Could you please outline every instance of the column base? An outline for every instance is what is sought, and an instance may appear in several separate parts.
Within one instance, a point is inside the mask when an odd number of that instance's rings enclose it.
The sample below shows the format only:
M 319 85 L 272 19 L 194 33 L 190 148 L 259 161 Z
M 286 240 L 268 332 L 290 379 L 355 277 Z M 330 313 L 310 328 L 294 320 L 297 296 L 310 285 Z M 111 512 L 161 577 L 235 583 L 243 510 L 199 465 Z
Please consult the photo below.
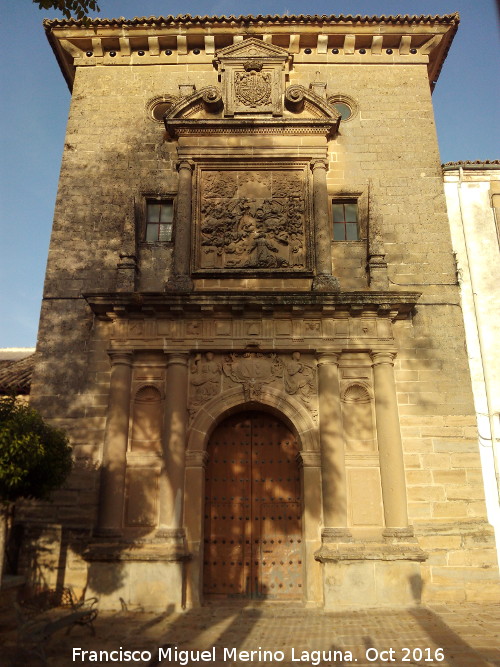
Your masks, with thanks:
M 337 610 L 342 607 L 347 608 L 385 606 L 413 606 L 420 603 L 423 586 L 421 564 L 429 557 L 418 544 L 408 540 L 390 544 L 382 540 L 378 541 L 322 544 L 321 548 L 315 553 L 315 559 L 322 563 L 323 585 L 325 609 Z
M 322 542 L 323 544 L 339 542 L 346 543 L 352 542 L 353 538 L 351 533 L 349 529 L 345 527 L 323 527 L 321 534 Z
M 385 542 L 393 543 L 404 542 L 417 542 L 414 533 L 413 526 L 406 526 L 408 527 L 397 528 L 393 527 L 385 528 L 382 533 L 382 536 Z
M 167 281 L 165 286 L 167 291 L 172 291 L 184 293 L 191 292 L 193 289 L 193 283 L 191 279 L 188 275 L 172 275 Z
M 398 560 L 364 559 L 346 560 L 336 562 L 328 561 L 324 562 L 323 571 L 324 609 L 329 610 L 378 607 L 413 607 L 421 603 L 423 584 L 420 561 L 403 559 Z
M 183 541 L 185 538 L 185 532 L 184 528 L 173 528 L 162 526 L 160 526 L 155 534 L 155 540 L 159 539 L 175 541 Z
M 335 276 L 331 275 L 319 275 L 314 278 L 312 284 L 312 291 L 329 292 L 338 292 L 340 289 L 340 285 L 338 280 Z
M 113 539 L 117 539 L 117 540 L 121 539 L 123 535 L 123 531 L 119 529 L 111 528 L 97 528 L 94 533 L 96 539 L 102 538 Z

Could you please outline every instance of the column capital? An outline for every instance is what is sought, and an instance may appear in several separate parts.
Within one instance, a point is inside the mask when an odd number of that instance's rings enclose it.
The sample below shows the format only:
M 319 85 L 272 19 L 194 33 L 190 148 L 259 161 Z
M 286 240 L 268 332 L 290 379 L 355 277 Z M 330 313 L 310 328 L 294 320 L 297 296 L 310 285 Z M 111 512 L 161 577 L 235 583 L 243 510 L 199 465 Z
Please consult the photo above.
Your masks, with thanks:
M 317 170 L 318 169 L 323 169 L 326 171 L 328 167 L 328 164 L 326 159 L 321 158 L 319 159 L 315 159 L 310 162 L 310 165 L 313 172 Z
M 386 351 L 371 351 L 370 356 L 372 360 L 372 366 L 375 366 L 383 364 L 387 364 L 393 366 L 394 364 L 394 360 L 396 356 L 396 352 Z
M 122 365 L 131 366 L 133 359 L 133 350 L 108 350 L 108 355 L 111 361 L 112 366 L 118 365 Z
M 167 359 L 167 366 L 177 365 L 186 366 L 187 368 L 189 358 L 189 354 L 180 352 L 171 352 L 165 351 Z
M 186 467 L 197 468 L 201 468 L 205 469 L 208 461 L 208 453 L 204 450 L 186 450 L 185 458 L 186 462 Z
M 340 361 L 341 353 L 332 351 L 325 352 L 320 352 L 316 354 L 318 368 L 325 365 L 333 365 L 338 366 Z
M 176 166 L 178 171 L 184 170 L 188 170 L 192 172 L 194 168 L 194 164 L 191 160 L 185 159 L 181 159 L 177 161 Z
M 301 451 L 295 457 L 297 462 L 299 466 L 306 468 L 321 468 L 321 453 L 318 451 Z

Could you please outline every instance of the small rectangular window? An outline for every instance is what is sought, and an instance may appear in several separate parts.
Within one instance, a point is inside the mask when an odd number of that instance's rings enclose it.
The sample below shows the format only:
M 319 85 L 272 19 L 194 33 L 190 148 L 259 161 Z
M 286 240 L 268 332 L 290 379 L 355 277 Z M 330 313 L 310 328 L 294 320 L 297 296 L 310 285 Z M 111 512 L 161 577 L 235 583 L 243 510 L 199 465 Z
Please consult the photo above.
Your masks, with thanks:
M 359 241 L 359 232 L 358 205 L 356 200 L 333 200 L 332 205 L 333 229 L 333 241 Z
M 150 243 L 159 242 L 172 242 L 173 232 L 174 207 L 172 198 L 162 200 L 148 200 L 146 204 L 147 208 L 146 215 L 146 226 L 145 241 Z

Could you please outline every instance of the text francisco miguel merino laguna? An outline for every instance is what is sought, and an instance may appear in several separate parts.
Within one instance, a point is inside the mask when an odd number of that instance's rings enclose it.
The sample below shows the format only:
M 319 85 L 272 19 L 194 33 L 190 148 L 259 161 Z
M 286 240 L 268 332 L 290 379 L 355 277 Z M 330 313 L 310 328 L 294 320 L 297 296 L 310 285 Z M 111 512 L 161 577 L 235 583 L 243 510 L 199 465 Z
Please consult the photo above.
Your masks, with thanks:
M 316 667 L 324 661 L 355 662 L 356 660 L 350 651 L 328 650 L 296 651 L 293 647 L 286 651 L 257 649 L 248 651 L 225 647 L 213 647 L 207 650 L 179 650 L 176 646 L 158 647 L 156 657 L 158 661 L 165 660 L 176 663 L 183 667 L 195 663 L 209 663 L 221 659 L 225 661 L 259 662 L 280 663 L 286 659 L 299 663 L 308 663 Z M 86 650 L 76 647 L 72 649 L 72 662 L 95 663 L 115 662 L 150 663 L 153 658 L 153 653 L 147 650 L 126 650 L 121 647 L 115 650 Z

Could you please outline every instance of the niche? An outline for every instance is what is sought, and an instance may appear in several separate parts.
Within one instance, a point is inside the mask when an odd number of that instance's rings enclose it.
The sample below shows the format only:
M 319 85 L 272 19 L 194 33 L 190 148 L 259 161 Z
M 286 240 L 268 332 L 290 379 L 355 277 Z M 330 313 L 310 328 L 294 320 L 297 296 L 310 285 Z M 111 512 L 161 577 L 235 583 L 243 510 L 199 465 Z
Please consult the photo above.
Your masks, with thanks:
M 376 442 L 374 430 L 373 405 L 368 387 L 362 383 L 357 382 L 348 385 L 343 391 L 341 396 L 342 402 L 342 416 L 344 435 L 347 453 L 376 453 Z
M 135 395 L 132 408 L 132 418 L 131 451 L 136 452 L 161 454 L 163 414 L 161 393 L 157 387 L 151 385 L 147 385 L 140 388 Z

